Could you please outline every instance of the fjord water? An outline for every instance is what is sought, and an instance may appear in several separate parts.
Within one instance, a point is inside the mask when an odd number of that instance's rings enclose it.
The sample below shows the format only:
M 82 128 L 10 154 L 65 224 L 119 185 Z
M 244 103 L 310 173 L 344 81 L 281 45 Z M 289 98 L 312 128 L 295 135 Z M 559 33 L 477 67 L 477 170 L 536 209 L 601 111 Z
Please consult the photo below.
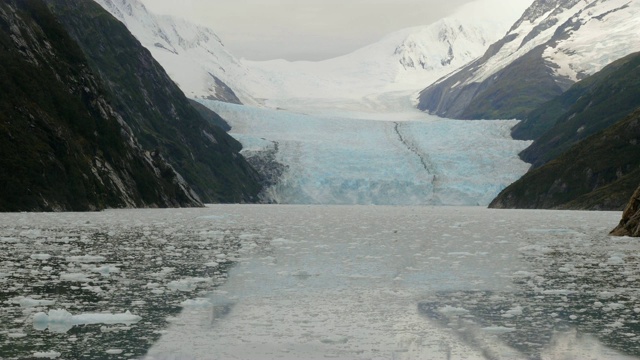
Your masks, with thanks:
M 638 285 L 640 274 L 636 259 L 639 245 L 630 238 L 615 239 L 607 236 L 607 230 L 620 214 L 607 212 L 503 211 L 462 207 L 293 206 L 213 207 L 207 210 L 218 217 L 211 221 L 212 228 L 243 225 L 259 232 L 241 235 L 243 245 L 226 282 L 209 294 L 185 307 L 150 351 L 148 359 L 480 359 L 628 359 L 640 355 L 640 332 L 638 326 L 640 303 Z
M 216 205 L 201 209 L 123 210 L 77 214 L 4 214 L 0 219 L 0 274 L 2 311 L 0 315 L 0 356 L 7 359 L 38 357 L 52 358 L 245 359 L 624 359 L 640 357 L 640 268 L 637 264 L 638 243 L 632 238 L 611 238 L 606 233 L 621 215 L 617 212 L 509 211 L 472 207 Z M 39 321 L 48 314 L 49 324 Z

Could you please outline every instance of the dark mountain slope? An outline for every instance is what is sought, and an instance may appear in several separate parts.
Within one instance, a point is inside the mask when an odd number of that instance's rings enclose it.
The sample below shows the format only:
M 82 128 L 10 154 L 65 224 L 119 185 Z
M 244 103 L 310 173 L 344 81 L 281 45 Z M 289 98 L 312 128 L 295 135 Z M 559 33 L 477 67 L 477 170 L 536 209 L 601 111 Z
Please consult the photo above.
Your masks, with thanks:
M 126 125 L 109 104 L 109 99 L 99 78 L 92 72 L 82 51 L 59 24 L 44 3 L 39 0 L 2 0 L 0 7 L 0 211 L 98 210 L 106 207 L 157 206 L 195 206 L 201 204 L 190 192 L 186 184 L 160 156 L 142 151 Z
M 538 167 L 555 158 L 575 144 L 591 135 L 616 123 L 640 106 L 640 53 L 635 53 L 615 62 L 588 78 L 577 83 L 564 94 L 537 109 L 524 121 L 515 128 L 513 133 L 521 137 L 530 138 L 537 135 L 541 130 L 548 129 L 528 148 L 520 154 L 522 159 L 533 164 L 534 168 Z
M 483 57 L 434 83 L 420 93 L 418 108 L 443 117 L 465 119 L 525 118 L 533 110 L 564 92 L 573 84 L 600 70 L 613 60 L 640 50 L 640 43 L 635 40 L 638 36 L 638 22 L 640 11 L 640 3 L 636 1 L 612 0 L 535 0 L 504 37 L 489 48 Z M 533 136 L 519 133 L 518 137 Z M 533 128 L 539 134 L 545 131 Z
M 114 107 L 121 114 L 145 149 L 159 151 L 176 169 L 194 189 L 204 202 L 246 202 L 255 201 L 260 190 L 258 175 L 238 153 L 242 146 L 222 130 L 203 119 L 163 69 L 129 32 L 126 27 L 97 4 L 90 0 L 45 0 L 71 35 L 79 44 L 89 60 L 89 64 L 104 80 L 114 99 Z
M 464 86 L 456 85 L 468 78 L 483 65 L 483 60 L 490 57 L 492 49 L 484 57 L 453 75 L 429 87 L 421 92 L 418 108 L 443 117 L 461 119 L 510 119 L 515 118 L 522 119 L 531 111 L 541 104 L 561 94 L 565 89 L 552 77 L 553 69 L 548 68 L 540 55 L 545 48 L 540 47 L 518 59 L 486 80 Z M 494 46 L 500 46 L 500 42 Z
M 622 219 L 619 224 L 611 233 L 611 235 L 618 236 L 627 236 L 640 237 L 640 187 L 638 187 L 632 196 L 628 204 L 623 213 Z
M 640 182 L 640 108 L 623 120 L 608 128 L 578 143 L 556 159 L 526 174 L 519 180 L 502 191 L 489 206 L 495 208 L 552 208 L 606 210 L 622 210 Z

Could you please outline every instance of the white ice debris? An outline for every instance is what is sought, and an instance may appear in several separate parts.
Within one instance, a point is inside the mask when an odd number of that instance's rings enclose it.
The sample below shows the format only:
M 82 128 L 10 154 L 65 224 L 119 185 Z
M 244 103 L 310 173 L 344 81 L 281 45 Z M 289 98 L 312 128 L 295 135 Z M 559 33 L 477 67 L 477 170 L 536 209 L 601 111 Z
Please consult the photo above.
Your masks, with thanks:
M 76 256 L 68 257 L 65 259 L 69 262 L 88 263 L 93 263 L 102 262 L 106 260 L 106 257 L 97 255 L 85 255 L 83 256 Z
M 121 272 L 117 265 L 103 265 L 105 266 L 97 267 L 91 270 L 93 272 L 98 273 L 106 277 L 108 277 L 112 274 Z
M 74 315 L 63 309 L 58 309 L 54 310 L 49 310 L 48 314 L 43 312 L 36 313 L 33 317 L 33 324 L 36 329 L 46 329 L 47 327 L 54 332 L 65 332 L 77 325 L 100 324 L 133 324 L 139 322 L 142 318 L 139 316 L 131 314 L 128 310 L 124 313 L 117 314 L 105 313 L 90 313 Z
M 437 309 L 439 310 L 437 311 L 446 316 L 451 317 L 465 315 L 469 313 L 469 310 L 463 308 L 455 307 L 454 307 L 447 305 L 447 306 Z
M 209 298 L 199 298 L 195 299 L 191 299 L 183 301 L 180 305 L 183 307 L 194 308 L 211 307 L 214 305 L 213 304 Z
M 498 335 L 499 335 L 516 331 L 516 330 L 517 329 L 513 328 L 498 326 L 494 326 L 490 327 L 486 327 L 482 328 L 483 331 L 491 334 Z
M 42 358 L 55 359 L 61 356 L 61 354 L 60 352 L 52 351 L 49 351 L 45 352 L 36 352 L 31 355 L 35 358 Z
M 20 296 L 21 297 L 16 297 L 10 300 L 11 303 L 18 304 L 22 307 L 26 308 L 35 307 L 46 306 L 55 305 L 55 300 L 36 299 L 28 297 L 24 297 Z
M 507 311 L 503 314 L 502 313 L 502 317 L 509 318 L 510 318 L 523 315 L 523 307 L 518 305 Z
M 78 282 L 88 282 L 92 281 L 92 279 L 89 274 L 81 273 L 61 273 L 59 277 L 61 281 Z
M 195 290 L 199 284 L 204 283 L 208 283 L 212 282 L 212 278 L 206 278 L 192 277 L 178 280 L 174 280 L 167 284 L 167 288 L 176 291 L 189 292 Z

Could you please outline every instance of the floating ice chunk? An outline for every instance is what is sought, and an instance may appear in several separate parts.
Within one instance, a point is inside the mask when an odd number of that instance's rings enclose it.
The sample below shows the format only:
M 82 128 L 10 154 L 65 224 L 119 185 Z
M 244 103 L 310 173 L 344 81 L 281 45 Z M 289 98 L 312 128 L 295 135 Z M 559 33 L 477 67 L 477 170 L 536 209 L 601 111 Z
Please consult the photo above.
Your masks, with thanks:
M 158 278 L 163 278 L 174 271 L 175 271 L 175 268 L 167 267 L 163 267 L 161 271 L 156 273 L 150 274 L 150 276 Z
M 511 328 L 499 326 L 495 326 L 493 327 L 486 327 L 482 328 L 483 331 L 491 334 L 498 335 L 513 332 L 517 330 L 515 328 Z
M 519 251 L 527 253 L 549 254 L 553 252 L 554 251 L 550 248 L 544 246 L 538 245 L 531 245 L 520 248 Z
M 11 303 L 18 304 L 22 307 L 27 308 L 32 307 L 45 306 L 49 306 L 55 304 L 55 301 L 51 300 L 31 299 L 33 298 L 19 296 L 21 297 L 17 297 L 10 300 Z
M 110 349 L 105 351 L 107 352 L 105 353 L 113 355 L 118 355 L 123 353 L 123 350 L 121 349 Z
M 29 257 L 34 260 L 47 260 L 51 258 L 52 256 L 49 254 L 33 254 Z
M 609 324 L 605 325 L 606 327 L 615 328 L 620 328 L 624 327 L 624 323 L 620 321 L 616 321 L 616 322 Z
M 438 312 L 448 317 L 458 316 L 465 315 L 469 313 L 469 310 L 463 308 L 453 307 L 448 305 L 446 306 L 438 309 Z
M 131 311 L 126 311 L 125 313 L 117 314 L 104 313 L 86 314 L 74 315 L 73 320 L 74 324 L 78 325 L 91 324 L 129 324 L 136 323 L 142 319 L 140 316 L 134 315 L 129 312 Z
M 513 277 L 525 278 L 528 277 L 532 277 L 536 274 L 530 273 L 532 272 L 522 271 L 518 271 L 514 273 L 513 272 Z
M 625 263 L 622 256 L 618 255 L 613 255 L 608 259 L 607 264 L 612 265 L 624 265 Z
M 208 283 L 213 280 L 210 278 L 197 278 L 188 278 L 179 280 L 171 281 L 168 285 L 167 283 L 167 288 L 176 291 L 189 292 L 195 290 L 200 283 Z
M 214 261 L 206 263 L 205 262 L 204 266 L 209 267 L 218 267 L 219 265 L 219 263 Z
M 103 265 L 105 266 L 97 267 L 91 270 L 93 272 L 98 273 L 108 278 L 111 274 L 120 272 L 120 269 L 115 265 Z
M 321 340 L 322 343 L 327 344 L 346 344 L 349 342 L 349 338 L 345 336 L 330 336 L 332 337 L 325 338 Z
M 210 307 L 214 306 L 210 299 L 206 298 L 198 298 L 194 299 L 191 299 L 183 301 L 180 305 L 183 307 L 198 308 L 203 308 Z
M 501 316 L 507 318 L 511 318 L 517 316 L 521 316 L 523 313 L 523 307 L 521 306 L 516 306 L 506 312 Z
M 77 282 L 89 282 L 94 280 L 90 277 L 90 275 L 82 273 L 61 273 L 60 276 L 60 280 L 62 281 Z
M 72 315 L 69 311 L 61 309 L 50 310 L 48 314 L 41 312 L 34 315 L 33 319 L 34 327 L 38 330 L 44 330 L 48 328 L 53 332 L 66 332 L 76 325 L 101 324 L 131 324 L 136 323 L 142 319 L 140 316 L 134 315 L 127 311 L 121 314 L 101 313 Z
M 546 290 L 542 291 L 543 294 L 548 295 L 569 295 L 577 293 L 574 291 L 566 289 L 554 289 L 552 290 Z
M 44 358 L 55 359 L 61 356 L 61 353 L 59 352 L 53 351 L 49 351 L 47 352 L 37 352 L 32 354 L 32 357 L 37 358 Z
M 107 259 L 103 256 L 83 255 L 85 256 L 76 256 L 68 257 L 65 259 L 69 262 L 89 263 L 93 263 L 102 262 L 106 260 Z
M 598 298 L 603 299 L 608 299 L 613 298 L 616 294 L 613 292 L 607 291 L 603 291 L 597 294 Z

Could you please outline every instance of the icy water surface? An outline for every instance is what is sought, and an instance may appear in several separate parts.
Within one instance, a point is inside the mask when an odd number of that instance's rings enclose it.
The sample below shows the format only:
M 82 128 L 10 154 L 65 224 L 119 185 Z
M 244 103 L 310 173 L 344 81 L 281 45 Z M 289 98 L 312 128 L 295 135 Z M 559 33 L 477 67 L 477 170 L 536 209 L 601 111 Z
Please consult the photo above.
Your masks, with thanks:
M 194 209 L 164 210 L 122 210 L 88 214 L 0 214 L 0 358 L 119 359 L 546 359 L 623 359 L 640 357 L 640 264 L 637 240 L 606 236 L 621 216 L 616 212 L 511 211 L 453 207 L 307 206 L 273 206 L 231 205 Z

